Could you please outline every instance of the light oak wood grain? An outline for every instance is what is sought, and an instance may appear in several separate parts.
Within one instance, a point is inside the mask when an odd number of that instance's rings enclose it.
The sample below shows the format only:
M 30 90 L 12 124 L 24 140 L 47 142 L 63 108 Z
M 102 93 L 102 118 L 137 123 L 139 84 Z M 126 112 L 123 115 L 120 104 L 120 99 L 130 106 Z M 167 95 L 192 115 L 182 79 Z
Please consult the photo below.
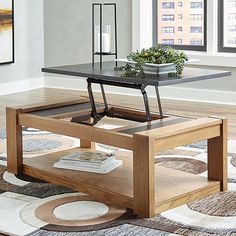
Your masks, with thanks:
M 89 140 L 93 142 L 97 142 L 109 145 L 114 145 L 114 144 L 118 147 L 124 148 L 129 150 L 133 150 L 133 141 L 132 136 L 125 134 L 119 133 L 85 125 L 68 122 L 63 120 L 59 120 L 51 118 L 45 117 L 41 117 L 25 113 L 18 116 L 19 124 L 23 126 L 36 128 L 38 129 L 50 131 L 58 134 L 65 135 L 69 135 L 69 136 L 86 140 Z
M 84 192 L 89 194 L 99 201 L 107 202 L 122 206 L 128 207 L 137 210 L 140 215 L 150 216 L 203 197 L 209 196 L 210 194 L 220 192 L 220 181 L 211 181 L 204 177 L 162 167 L 154 164 L 151 168 L 154 174 L 151 179 L 143 180 L 143 183 L 151 183 L 152 189 L 152 195 L 147 195 L 154 204 L 154 209 L 145 209 L 142 205 L 147 206 L 144 202 L 140 202 L 141 205 L 135 207 L 135 201 L 133 175 L 133 160 L 132 156 L 130 157 L 117 156 L 117 158 L 123 161 L 123 165 L 106 175 L 97 174 L 78 171 L 65 170 L 53 168 L 53 163 L 57 162 L 61 156 L 80 150 L 86 150 L 77 148 L 28 159 L 24 159 L 24 166 L 23 170 L 24 174 L 57 184 L 71 188 L 75 190 Z M 141 194 L 139 202 L 142 198 L 145 202 L 147 197 L 144 194 L 146 189 L 142 189 L 140 187 L 136 190 Z M 153 197 L 153 191 L 155 188 L 155 197 Z M 139 179 L 143 175 L 139 173 Z M 153 183 L 153 176 L 155 181 Z
M 22 109 L 18 108 L 18 109 L 11 108 L 7 108 L 6 110 L 7 130 L 6 128 L 7 134 L 7 166 L 8 172 L 16 174 L 18 174 L 22 173 L 23 161 L 22 132 L 22 128 L 23 127 L 18 124 L 18 115 L 22 113 Z
M 216 137 L 213 138 L 208 140 L 208 178 L 213 180 L 217 180 L 221 181 L 221 190 L 223 191 L 227 191 L 228 187 L 228 154 L 227 147 L 228 127 L 227 123 L 228 123 L 226 119 L 220 119 L 222 120 L 220 136 Z
M 91 148 L 93 147 L 92 142 L 98 142 L 131 150 L 133 150 L 134 158 L 120 157 L 124 163 L 123 165 L 107 175 L 101 175 L 75 171 L 54 169 L 52 164 L 68 151 L 38 157 L 24 161 L 23 172 L 28 175 L 90 194 L 100 201 L 105 201 L 132 208 L 139 216 L 146 217 L 151 217 L 158 213 L 209 195 L 227 189 L 227 171 L 226 167 L 227 141 L 227 123 L 225 119 L 213 118 L 205 118 L 182 122 L 174 124 L 170 124 L 163 122 L 162 126 L 151 130 L 134 133 L 132 135 L 114 131 L 72 123 L 50 117 L 42 117 L 35 115 L 24 113 L 20 110 L 13 109 L 8 112 L 9 121 L 8 128 L 11 137 L 14 141 L 11 147 L 14 149 L 13 154 L 9 153 L 9 172 L 14 173 L 22 173 L 22 149 L 21 126 L 31 127 L 49 131 L 82 139 L 81 146 Z M 155 152 L 163 150 L 205 139 L 209 139 L 209 178 L 202 177 L 157 166 L 154 162 L 154 156 Z M 129 115 L 127 108 L 119 108 L 116 112 L 120 113 L 124 112 L 124 117 Z M 138 111 L 132 112 L 134 117 L 143 117 L 143 112 Z M 48 104 L 44 104 L 46 108 L 50 108 L 54 106 L 52 101 Z M 33 106 L 31 110 L 43 108 L 42 104 L 37 106 Z M 26 111 L 30 111 L 30 106 L 27 106 Z M 55 93 L 59 92 L 55 89 Z M 13 132 L 9 129 L 13 128 Z

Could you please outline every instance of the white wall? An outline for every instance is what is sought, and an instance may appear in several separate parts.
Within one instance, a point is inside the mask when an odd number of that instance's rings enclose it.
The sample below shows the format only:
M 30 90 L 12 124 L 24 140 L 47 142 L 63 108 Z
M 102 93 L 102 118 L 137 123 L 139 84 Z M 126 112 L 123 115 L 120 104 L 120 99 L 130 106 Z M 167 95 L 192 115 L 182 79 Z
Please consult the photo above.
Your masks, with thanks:
M 0 65 L 0 95 L 9 92 L 15 92 L 29 88 L 31 88 L 42 83 L 43 80 L 41 79 L 36 80 L 35 78 L 39 78 L 43 76 L 41 72 L 41 68 L 44 63 L 44 56 L 43 23 L 43 0 L 15 0 L 15 63 L 12 64 Z M 19 83 L 20 80 L 23 83 Z
M 75 64 L 91 62 L 91 45 L 92 9 L 92 3 L 100 2 L 98 3 L 107 2 L 108 1 L 94 0 L 44 0 L 44 28 L 45 50 L 45 66 L 61 65 L 68 64 Z M 132 0 L 111 0 L 117 3 L 118 30 L 119 40 L 118 38 L 119 57 L 124 57 L 131 51 L 132 45 L 132 22 L 131 18 L 132 14 Z M 104 18 L 107 14 L 111 14 L 109 11 L 104 12 Z M 109 23 L 112 24 L 113 20 L 110 15 L 111 22 Z M 110 57 L 112 60 L 114 57 Z

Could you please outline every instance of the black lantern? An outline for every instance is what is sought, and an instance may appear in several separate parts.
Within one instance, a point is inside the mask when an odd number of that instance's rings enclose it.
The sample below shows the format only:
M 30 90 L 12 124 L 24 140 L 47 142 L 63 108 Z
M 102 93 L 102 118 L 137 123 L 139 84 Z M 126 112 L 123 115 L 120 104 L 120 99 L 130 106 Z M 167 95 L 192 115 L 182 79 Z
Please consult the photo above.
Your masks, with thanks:
M 117 8 L 115 3 L 105 3 L 103 4 L 96 3 L 92 4 L 92 63 L 94 67 L 95 60 L 95 56 L 99 56 L 100 62 L 100 67 L 102 70 L 103 56 L 113 56 L 117 59 L 118 50 L 117 29 Z M 104 25 L 103 22 L 103 7 L 113 7 L 114 9 L 114 43 L 112 43 L 112 26 L 110 25 Z M 99 24 L 95 26 L 95 7 L 99 7 Z

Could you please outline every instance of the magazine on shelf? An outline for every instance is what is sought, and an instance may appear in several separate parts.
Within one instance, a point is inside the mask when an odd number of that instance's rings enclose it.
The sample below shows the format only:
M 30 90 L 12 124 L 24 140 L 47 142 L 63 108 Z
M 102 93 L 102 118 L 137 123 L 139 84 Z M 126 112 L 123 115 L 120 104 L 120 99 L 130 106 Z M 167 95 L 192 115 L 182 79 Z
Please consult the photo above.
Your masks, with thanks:
M 77 165 L 73 163 L 71 164 L 65 164 L 61 163 L 61 161 L 54 163 L 54 167 L 57 168 L 72 170 L 75 170 L 89 172 L 101 174 L 106 174 L 110 172 L 121 165 L 122 165 L 122 161 L 120 160 L 113 160 L 112 162 L 107 164 L 102 167 L 98 168 L 82 166 Z

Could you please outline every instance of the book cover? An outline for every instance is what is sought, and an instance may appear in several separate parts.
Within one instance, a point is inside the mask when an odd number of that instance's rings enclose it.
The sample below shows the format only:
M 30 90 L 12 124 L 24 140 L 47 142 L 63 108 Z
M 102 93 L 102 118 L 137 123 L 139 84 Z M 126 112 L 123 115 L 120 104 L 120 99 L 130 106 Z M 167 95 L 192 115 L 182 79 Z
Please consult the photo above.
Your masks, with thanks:
M 108 153 L 110 154 L 98 152 L 83 152 L 77 151 L 79 152 L 75 152 L 68 155 L 60 158 L 61 161 L 65 161 L 80 162 L 92 163 L 97 164 L 101 164 L 109 161 L 114 159 L 114 153 Z

